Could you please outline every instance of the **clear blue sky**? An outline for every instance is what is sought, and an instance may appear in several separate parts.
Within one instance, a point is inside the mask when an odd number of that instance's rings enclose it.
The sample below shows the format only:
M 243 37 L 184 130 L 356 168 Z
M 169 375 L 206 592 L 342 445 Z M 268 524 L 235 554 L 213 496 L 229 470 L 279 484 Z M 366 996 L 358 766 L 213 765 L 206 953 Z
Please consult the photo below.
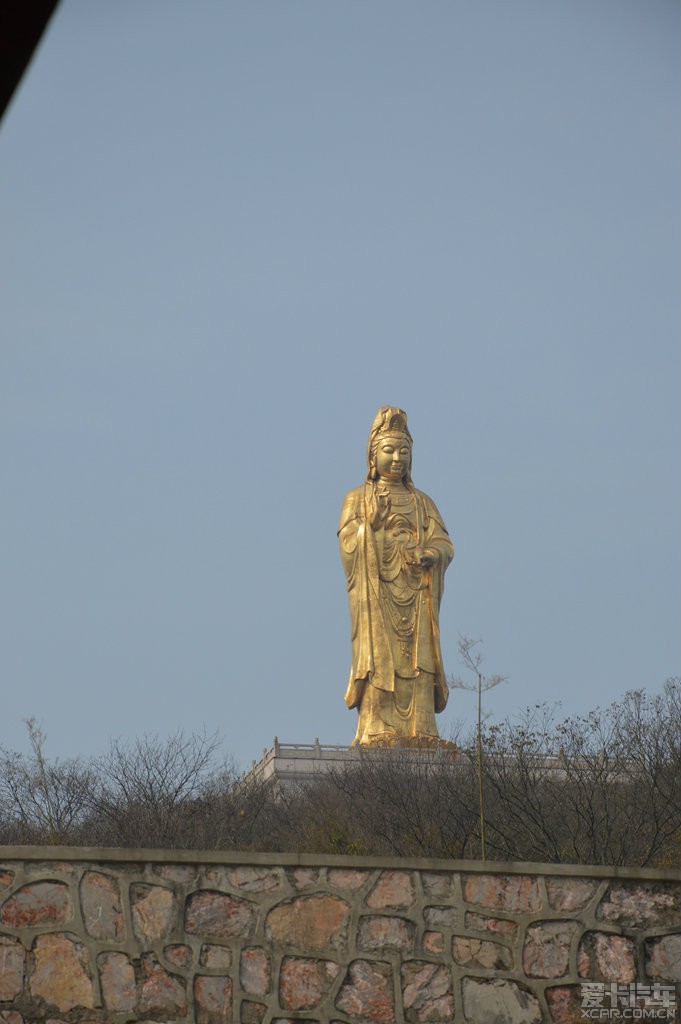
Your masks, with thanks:
M 396 403 L 407 410 L 414 441 L 413 478 L 437 503 L 456 545 L 441 615 L 445 669 L 456 674 L 459 633 L 484 637 L 487 669 L 511 676 L 489 699 L 498 717 L 546 699 L 575 712 L 606 704 L 633 687 L 655 691 L 680 668 L 679 194 L 680 168 L 679 5 L 671 0 L 373 0 L 367 2 L 168 0 L 63 0 L 0 128 L 0 456 L 3 468 L 0 745 L 25 750 L 24 718 L 35 714 L 49 735 L 48 752 L 62 757 L 104 751 L 109 737 L 218 727 L 227 752 L 245 765 L 273 741 L 350 743 L 356 718 L 342 703 L 350 656 L 348 611 L 335 534 L 342 495 L 363 480 L 366 436 L 377 406 Z M 440 722 L 442 734 L 474 712 L 470 695 L 455 692 Z

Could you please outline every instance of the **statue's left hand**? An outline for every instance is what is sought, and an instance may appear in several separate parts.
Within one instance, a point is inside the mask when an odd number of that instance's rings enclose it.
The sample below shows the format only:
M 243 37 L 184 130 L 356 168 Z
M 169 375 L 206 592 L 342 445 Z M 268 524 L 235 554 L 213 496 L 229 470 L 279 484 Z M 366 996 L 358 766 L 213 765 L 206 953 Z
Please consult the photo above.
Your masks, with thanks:
M 422 569 L 429 569 L 434 563 L 435 559 L 433 553 L 427 550 L 424 550 L 417 545 L 410 550 L 408 559 L 409 563 Z

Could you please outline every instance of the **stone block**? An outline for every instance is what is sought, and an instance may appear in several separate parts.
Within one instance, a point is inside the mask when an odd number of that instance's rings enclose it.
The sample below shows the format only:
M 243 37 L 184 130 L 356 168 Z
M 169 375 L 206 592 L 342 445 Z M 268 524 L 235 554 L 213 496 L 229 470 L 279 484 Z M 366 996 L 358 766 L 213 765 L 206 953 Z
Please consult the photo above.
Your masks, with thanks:
M 450 873 L 422 871 L 421 878 L 424 892 L 429 898 L 446 899 L 451 898 L 453 893 L 453 886 L 456 876 Z
M 645 942 L 646 969 L 647 975 L 655 981 L 668 982 L 681 982 L 681 932 L 650 939 Z
M 452 957 L 459 966 L 476 969 L 493 970 L 510 969 L 513 964 L 513 957 L 511 951 L 500 943 L 468 936 L 455 936 L 452 941 Z
M 209 938 L 249 937 L 252 933 L 256 923 L 256 909 L 252 903 L 241 898 L 210 890 L 200 890 L 187 898 L 185 916 L 185 929 L 189 934 Z
M 300 1018 L 278 1017 L 272 1018 L 272 1024 L 300 1024 L 304 1019 L 304 1024 L 321 1024 L 317 1019 L 313 1019 L 306 1016 L 305 1018 Z M 344 1022 L 335 1021 L 331 1021 L 331 1024 L 344 1024 Z
M 282 872 L 280 868 L 275 868 L 240 866 L 228 871 L 228 876 L 232 885 L 238 889 L 255 893 L 269 893 L 280 889 L 282 885 Z
M 73 906 L 68 887 L 65 883 L 51 881 L 39 881 L 24 886 L 7 899 L 0 910 L 0 922 L 5 925 L 17 929 L 42 925 L 60 925 L 69 922 L 73 917 Z
M 424 909 L 424 921 L 429 928 L 442 929 L 451 929 L 456 925 L 458 914 L 457 908 L 448 906 L 429 906 Z
M 172 967 L 183 969 L 190 967 L 193 961 L 193 952 L 190 946 L 180 943 L 176 943 L 165 946 L 163 953 L 166 960 Z
M 105 1007 L 113 1012 L 124 1013 L 132 1011 L 136 1006 L 137 992 L 134 968 L 128 956 L 121 952 L 108 952 L 99 955 L 98 961 L 101 989 Z
M 31 996 L 42 999 L 62 1012 L 67 1012 L 75 1007 L 94 1008 L 93 989 L 88 955 L 84 946 L 79 942 L 62 933 L 52 933 L 39 936 L 33 945 L 34 969 L 29 984 Z
M 211 944 L 205 944 L 201 946 L 200 957 L 200 964 L 202 967 L 216 970 L 224 970 L 230 968 L 232 963 L 232 952 L 230 948 L 226 946 Z
M 24 947 L 20 941 L 11 937 L 0 935 L 0 1001 L 11 1001 L 21 994 L 23 990 L 23 974 L 26 955 Z
M 465 925 L 468 929 L 487 932 L 504 937 L 511 938 L 515 936 L 518 927 L 516 923 L 510 920 L 487 916 L 474 912 L 466 911 L 464 921 Z
M 558 978 L 564 976 L 568 971 L 571 945 L 577 934 L 579 927 L 576 921 L 546 921 L 530 926 L 527 931 L 523 952 L 523 968 L 527 976 L 541 978 Z
M 79 875 L 80 869 L 78 865 L 70 861 L 58 860 L 45 860 L 43 861 L 30 861 L 24 862 L 24 869 L 27 874 L 48 876 L 59 875 L 64 876 L 68 879 L 73 880 Z
M 423 948 L 424 952 L 435 955 L 439 955 L 444 953 L 445 945 L 444 934 L 438 931 L 425 931 L 423 937 Z
M 366 960 L 355 960 L 350 965 L 336 1001 L 336 1008 L 346 1014 L 374 1024 L 393 1024 L 395 1020 L 394 986 L 392 970 L 388 963 Z
M 363 886 L 369 878 L 371 873 L 365 870 L 347 869 L 334 869 L 330 868 L 327 872 L 327 879 L 328 883 L 332 888 L 355 891 Z
M 197 975 L 194 980 L 194 996 L 196 1024 L 232 1024 L 233 1016 L 233 991 L 231 978 L 224 976 L 207 976 Z
M 142 957 L 141 971 L 141 985 L 138 1009 L 141 1015 L 178 1017 L 184 1017 L 187 1013 L 187 998 L 183 979 L 166 971 L 152 955 L 146 955 Z
M 320 873 L 319 869 L 305 868 L 296 868 L 288 871 L 288 877 L 292 887 L 298 890 L 304 890 L 318 884 Z
M 308 1010 L 316 1008 L 327 996 L 340 969 L 338 965 L 332 961 L 293 957 L 284 957 L 281 967 L 279 994 L 281 1008 L 287 1010 Z
M 464 876 L 464 897 L 467 902 L 497 910 L 507 911 L 536 912 L 541 908 L 541 899 L 538 880 L 532 876 L 522 875 L 493 875 L 476 874 Z
M 454 1022 L 454 1000 L 451 987 L 452 983 L 450 971 L 445 965 L 418 961 L 403 963 L 401 971 L 402 994 L 405 1017 L 408 1022 L 444 1022 Z
M 627 937 L 597 932 L 589 932 L 584 935 L 580 944 L 577 957 L 578 973 L 580 977 L 598 981 L 625 983 L 633 982 L 636 977 L 635 947 L 633 941 Z
M 288 947 L 294 947 L 306 951 L 343 951 L 347 948 L 349 908 L 345 901 L 336 896 L 319 894 L 320 895 L 301 896 L 273 908 L 267 916 L 266 925 L 266 933 L 269 940 Z
M 244 948 L 241 953 L 239 972 L 240 983 L 243 991 L 251 995 L 264 996 L 269 993 L 271 985 L 271 966 L 269 954 L 262 948 L 258 947 Z
M 414 953 L 415 923 L 399 917 L 374 915 L 360 918 L 358 933 L 358 949 L 364 952 L 388 951 Z
M 582 997 L 581 986 L 559 986 L 544 990 L 551 1018 L 552 1024 L 578 1024 L 586 1019 L 582 1010 Z
M 546 881 L 547 896 L 550 907 L 555 910 L 564 911 L 572 911 L 584 908 L 593 897 L 598 887 L 598 882 L 594 880 L 578 878 L 548 877 Z
M 601 921 L 617 924 L 623 927 L 681 927 L 681 885 L 675 883 L 619 882 L 612 884 L 598 908 L 596 917 Z
M 237 867 L 210 867 L 206 869 L 205 875 L 207 882 L 219 888 L 234 889 L 255 893 L 264 893 L 276 891 L 283 885 L 283 877 L 281 868 L 272 868 L 257 866 L 239 866 Z
M 232 887 L 228 873 L 228 868 L 217 866 L 205 867 L 205 879 L 213 888 L 230 890 Z
M 367 905 L 373 909 L 408 909 L 415 903 L 415 893 L 413 877 L 410 872 L 395 870 L 387 870 L 382 872 L 366 900 Z
M 194 865 L 165 864 L 163 865 L 154 865 L 152 870 L 154 874 L 163 880 L 180 885 L 192 885 L 196 880 L 198 873 L 197 869 Z
M 86 871 L 83 876 L 80 885 L 80 897 L 83 919 L 88 935 L 96 939 L 116 942 L 125 940 L 125 924 L 121 904 L 120 888 L 117 880 L 113 877 L 97 871 Z
M 177 924 L 178 912 L 177 898 L 171 889 L 161 886 L 142 884 L 131 885 L 130 894 L 133 928 L 136 937 L 143 942 L 152 942 L 168 937 Z
M 542 1015 L 538 999 L 533 994 L 512 981 L 501 979 L 484 980 L 468 977 L 463 979 L 463 1006 L 465 1019 L 470 1024 L 540 1024 Z
M 240 1018 L 241 1024 L 261 1024 L 264 1020 L 267 1009 L 266 1004 L 256 1002 L 247 1000 L 243 1000 L 241 1005 Z

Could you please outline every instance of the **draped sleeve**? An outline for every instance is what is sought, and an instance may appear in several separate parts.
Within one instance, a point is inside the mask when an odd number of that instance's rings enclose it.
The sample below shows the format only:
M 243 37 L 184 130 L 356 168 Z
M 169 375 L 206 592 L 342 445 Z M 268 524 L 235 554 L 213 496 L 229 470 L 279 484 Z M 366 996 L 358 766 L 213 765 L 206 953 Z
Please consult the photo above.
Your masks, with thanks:
M 351 622 L 352 662 L 345 700 L 349 708 L 359 706 L 367 681 L 380 689 L 394 691 L 394 665 L 388 642 L 379 595 L 379 556 L 374 532 L 368 521 L 366 512 L 367 490 L 372 485 L 366 484 L 348 493 L 343 502 L 338 533 L 341 558 L 346 577 Z

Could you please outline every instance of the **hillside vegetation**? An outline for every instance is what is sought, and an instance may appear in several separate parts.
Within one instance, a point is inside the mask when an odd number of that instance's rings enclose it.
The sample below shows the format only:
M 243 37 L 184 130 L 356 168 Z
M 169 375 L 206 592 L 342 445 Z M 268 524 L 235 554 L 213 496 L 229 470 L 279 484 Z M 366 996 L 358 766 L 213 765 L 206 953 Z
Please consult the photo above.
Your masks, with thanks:
M 28 722 L 30 754 L 0 749 L 0 843 L 332 853 L 474 859 L 481 856 L 477 757 L 471 738 L 458 738 L 460 756 L 436 752 L 416 758 L 407 750 L 396 749 L 363 756 L 361 765 L 330 773 L 296 790 L 240 780 L 234 768 L 220 759 L 218 737 L 198 734 L 113 741 L 106 755 L 92 759 L 50 760 L 45 753 L 45 735 L 33 720 Z M 485 726 L 482 734 L 486 859 L 664 867 L 681 865 L 681 679 L 668 679 L 661 694 L 650 697 L 643 691 L 630 692 L 612 706 L 582 716 L 562 717 L 545 705 L 529 709 L 518 720 Z

